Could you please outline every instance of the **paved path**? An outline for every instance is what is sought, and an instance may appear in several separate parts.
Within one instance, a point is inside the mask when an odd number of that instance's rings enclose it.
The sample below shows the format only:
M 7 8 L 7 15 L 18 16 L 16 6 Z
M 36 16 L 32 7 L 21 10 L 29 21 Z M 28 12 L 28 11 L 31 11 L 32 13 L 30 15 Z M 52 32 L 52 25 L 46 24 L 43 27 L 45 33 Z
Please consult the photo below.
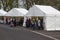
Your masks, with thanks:
M 43 35 L 37 32 L 29 30 L 27 30 L 21 27 L 19 28 L 12 28 L 8 26 L 10 25 L 6 25 L 0 24 L 0 40 L 58 40 L 53 37 L 51 38 Z

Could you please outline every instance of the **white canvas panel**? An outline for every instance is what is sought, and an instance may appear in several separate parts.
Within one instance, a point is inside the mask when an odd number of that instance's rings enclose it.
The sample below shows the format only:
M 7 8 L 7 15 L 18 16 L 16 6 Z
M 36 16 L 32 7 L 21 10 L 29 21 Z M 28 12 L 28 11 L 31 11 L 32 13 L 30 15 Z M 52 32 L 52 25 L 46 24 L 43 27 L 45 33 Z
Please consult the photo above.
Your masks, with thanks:
M 24 28 L 26 25 L 25 25 L 27 17 L 26 19 L 26 15 L 24 18 L 23 24 Z
M 56 24 L 56 30 L 60 30 L 60 17 L 56 17 L 56 22 L 55 20 Z
M 41 5 L 34 5 L 41 10 L 48 16 L 52 16 L 60 14 L 60 12 L 56 9 L 51 6 Z
M 60 13 L 59 11 L 54 8 L 50 6 L 40 5 L 34 5 L 34 6 L 30 8 L 28 14 L 25 16 L 46 16 L 44 15 L 49 16 L 54 16 Z
M 46 17 L 46 23 L 45 21 L 46 26 L 46 30 L 55 30 L 55 17 L 53 16 L 54 17 L 49 16 L 51 17 Z
M 46 17 L 43 22 L 46 22 L 44 23 L 43 24 L 44 27 L 45 25 L 44 29 L 49 30 L 55 30 L 60 29 L 59 27 L 60 25 L 60 21 L 59 23 L 60 19 L 60 18 L 57 18 L 55 17 L 58 16 L 60 17 L 60 12 L 54 8 L 50 6 L 40 5 L 35 5 L 29 9 L 29 11 L 26 16 L 43 16 L 44 17 L 45 16 Z M 58 26 L 58 27 L 57 28 L 57 26 Z
M 0 9 L 0 16 L 5 16 L 5 15 L 7 12 L 3 10 Z
M 7 16 L 24 16 L 28 11 L 26 9 L 22 8 L 13 8 L 13 9 L 9 11 L 6 15 Z
M 44 16 L 46 14 L 38 8 L 34 6 L 30 8 L 28 14 L 27 12 L 26 16 Z
M 27 16 L 24 16 L 23 26 L 26 27 L 26 23 L 27 17 L 29 19 L 30 18 L 31 20 L 31 17 Z

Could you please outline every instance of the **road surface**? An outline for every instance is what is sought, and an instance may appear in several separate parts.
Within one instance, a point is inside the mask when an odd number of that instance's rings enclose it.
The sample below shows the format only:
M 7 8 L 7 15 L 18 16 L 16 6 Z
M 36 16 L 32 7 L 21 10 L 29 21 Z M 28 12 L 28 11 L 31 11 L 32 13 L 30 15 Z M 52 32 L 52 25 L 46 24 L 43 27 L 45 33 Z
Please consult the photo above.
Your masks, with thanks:
M 20 28 L 12 27 L 14 28 L 9 27 L 8 25 L 0 24 L 0 40 L 53 40 L 53 39 L 39 34 L 26 30 L 23 28 L 22 27 Z

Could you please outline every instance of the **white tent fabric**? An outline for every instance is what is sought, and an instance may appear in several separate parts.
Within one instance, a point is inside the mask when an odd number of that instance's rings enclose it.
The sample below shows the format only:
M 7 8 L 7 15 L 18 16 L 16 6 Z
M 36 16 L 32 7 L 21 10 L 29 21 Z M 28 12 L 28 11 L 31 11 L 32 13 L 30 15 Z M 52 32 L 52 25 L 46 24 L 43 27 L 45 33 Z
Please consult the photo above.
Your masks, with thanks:
M 1 9 L 0 10 L 0 16 L 5 16 L 5 15 L 7 12 Z
M 1 9 L 0 10 L 0 16 L 5 16 L 5 15 L 7 12 Z M 0 19 L 0 23 L 3 23 L 3 20 Z
M 54 8 L 50 6 L 40 5 L 34 5 L 34 6 L 30 8 L 28 14 L 27 12 L 26 16 L 43 16 L 43 21 L 44 29 L 48 31 L 49 30 L 60 30 L 60 21 L 59 23 L 60 19 L 60 12 Z
M 24 24 L 25 26 L 25 22 L 26 20 L 24 16 L 27 14 L 28 10 L 27 10 L 23 8 L 13 8 L 13 9 L 9 11 L 6 15 L 7 16 L 17 17 L 18 16 L 23 16 L 24 18 L 23 26 Z
M 53 16 L 58 15 L 58 12 L 60 14 L 60 12 L 54 8 L 50 6 L 39 5 L 35 5 L 29 9 L 29 12 L 25 15 L 30 16 L 46 16 L 44 15 L 49 16 Z M 59 16 L 60 16 L 60 15 L 59 15 Z
M 7 16 L 24 16 L 28 11 L 26 9 L 20 8 L 13 8 L 13 9 L 9 11 L 6 15 Z

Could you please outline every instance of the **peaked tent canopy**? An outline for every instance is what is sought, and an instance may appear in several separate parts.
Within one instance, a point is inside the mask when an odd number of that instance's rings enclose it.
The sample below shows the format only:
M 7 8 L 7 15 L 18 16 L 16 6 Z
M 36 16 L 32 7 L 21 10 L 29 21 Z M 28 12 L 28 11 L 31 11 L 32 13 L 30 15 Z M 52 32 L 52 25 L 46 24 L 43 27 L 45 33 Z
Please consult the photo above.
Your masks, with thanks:
M 13 9 L 9 11 L 6 15 L 7 16 L 24 16 L 28 11 L 26 9 L 20 8 L 13 8 Z
M 30 8 L 28 14 L 27 12 L 26 16 L 42 16 L 43 18 L 43 25 L 44 29 L 48 31 L 49 30 L 60 30 L 60 21 L 59 23 L 60 19 L 60 12 L 54 8 L 50 6 L 40 5 L 34 5 L 34 6 Z
M 30 8 L 28 13 L 25 15 L 30 16 L 52 16 L 59 15 L 60 17 L 59 13 L 60 15 L 60 12 L 54 8 L 50 6 L 40 5 L 34 5 L 34 6 Z
M 5 16 L 5 15 L 7 12 L 1 9 L 0 10 L 0 16 Z

